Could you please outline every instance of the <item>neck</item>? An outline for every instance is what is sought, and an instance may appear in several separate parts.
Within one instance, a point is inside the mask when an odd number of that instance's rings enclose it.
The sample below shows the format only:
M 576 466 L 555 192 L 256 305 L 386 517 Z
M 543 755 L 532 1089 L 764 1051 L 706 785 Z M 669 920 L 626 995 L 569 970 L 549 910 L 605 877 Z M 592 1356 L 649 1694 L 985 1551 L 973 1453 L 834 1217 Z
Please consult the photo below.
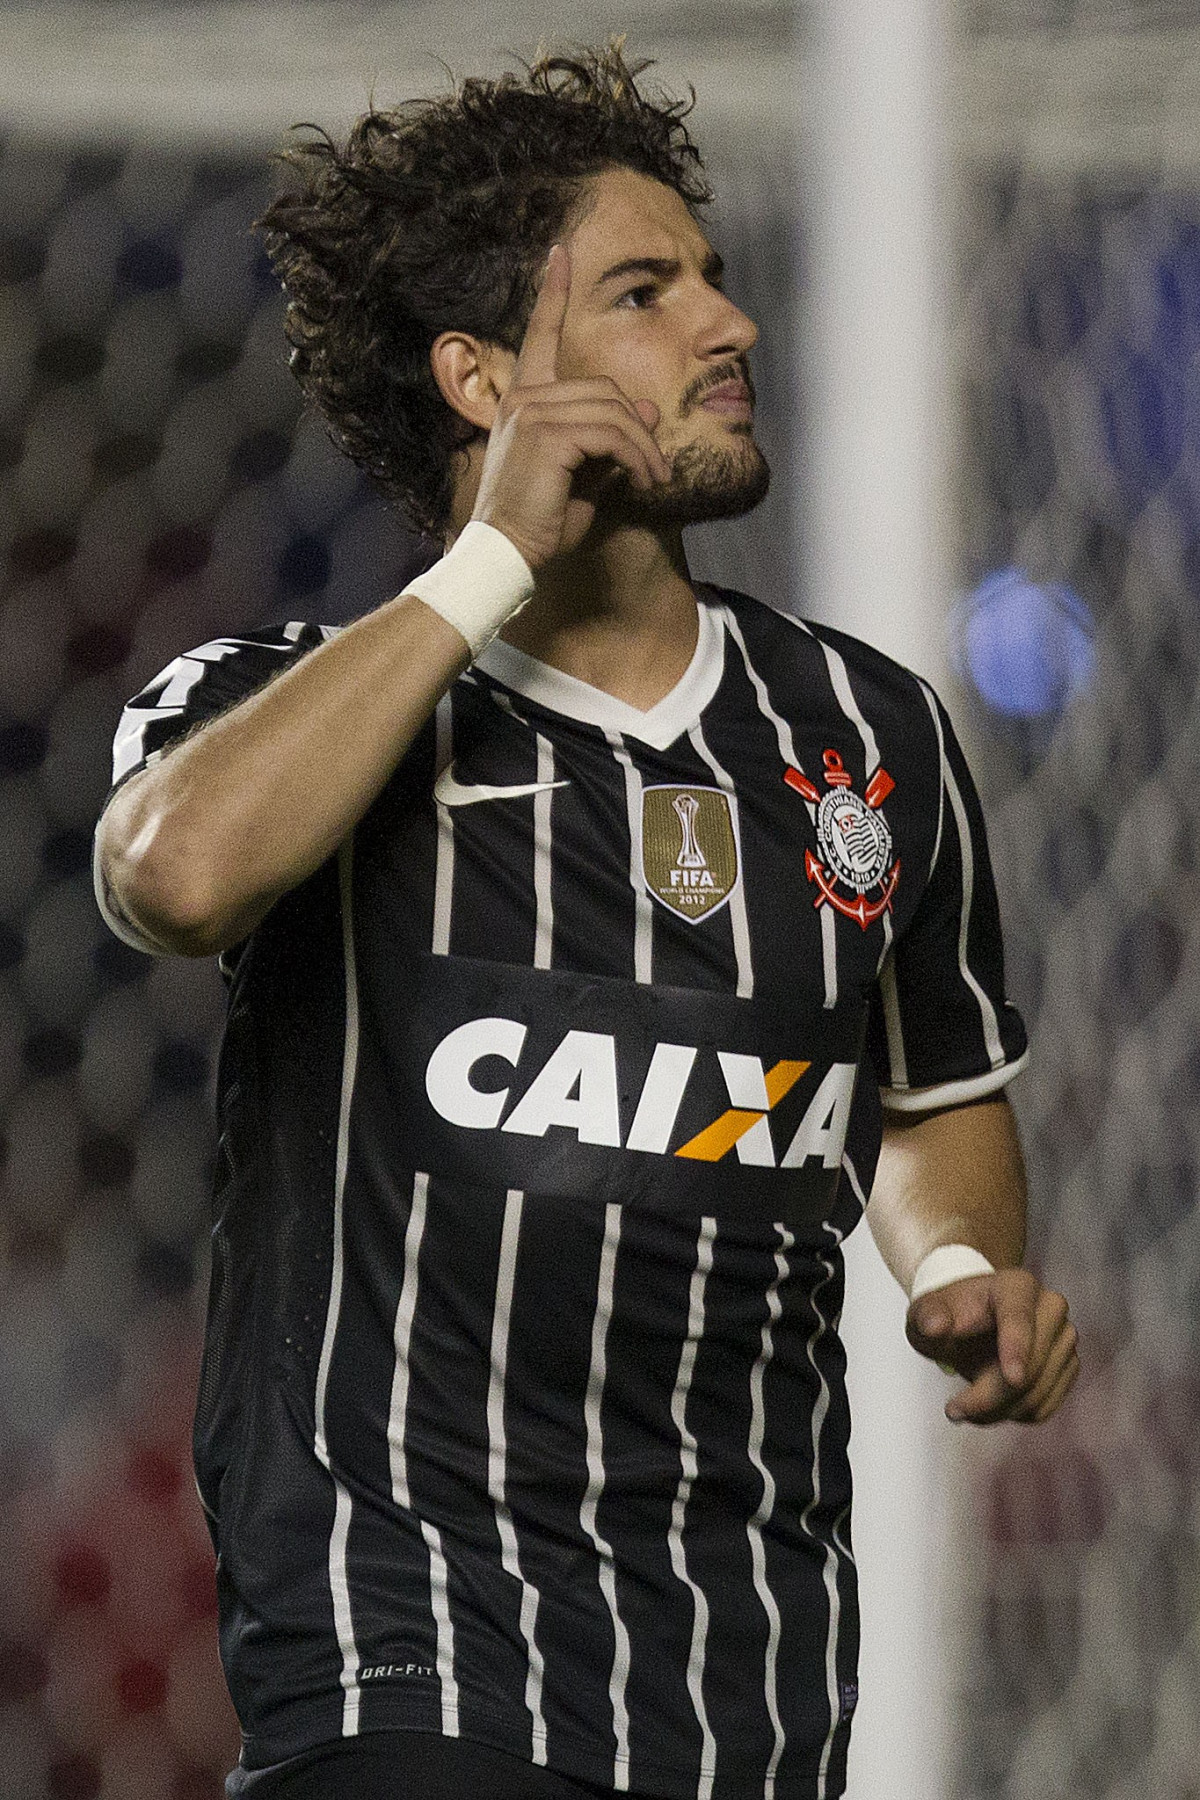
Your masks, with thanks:
M 577 549 L 537 573 L 535 597 L 502 631 L 503 639 L 527 654 L 641 710 L 648 710 L 671 691 L 686 670 L 695 651 L 698 628 L 696 602 L 679 531 L 661 535 L 641 526 L 615 525 L 605 530 L 597 524 Z

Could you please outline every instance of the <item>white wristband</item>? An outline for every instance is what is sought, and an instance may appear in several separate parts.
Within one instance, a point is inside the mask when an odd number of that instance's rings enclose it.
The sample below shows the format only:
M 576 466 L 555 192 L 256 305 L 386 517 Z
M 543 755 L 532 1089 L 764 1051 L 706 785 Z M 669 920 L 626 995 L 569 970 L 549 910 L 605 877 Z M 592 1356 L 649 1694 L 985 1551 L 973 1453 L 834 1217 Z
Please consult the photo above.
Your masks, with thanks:
M 915 1272 L 909 1293 L 910 1304 L 930 1292 L 957 1281 L 974 1276 L 995 1273 L 994 1266 L 975 1248 L 958 1243 L 938 1246 L 923 1259 Z
M 471 520 L 439 563 L 404 586 L 403 593 L 415 595 L 456 629 L 468 642 L 474 659 L 506 624 L 534 594 L 534 573 L 514 544 L 504 533 L 482 521 Z

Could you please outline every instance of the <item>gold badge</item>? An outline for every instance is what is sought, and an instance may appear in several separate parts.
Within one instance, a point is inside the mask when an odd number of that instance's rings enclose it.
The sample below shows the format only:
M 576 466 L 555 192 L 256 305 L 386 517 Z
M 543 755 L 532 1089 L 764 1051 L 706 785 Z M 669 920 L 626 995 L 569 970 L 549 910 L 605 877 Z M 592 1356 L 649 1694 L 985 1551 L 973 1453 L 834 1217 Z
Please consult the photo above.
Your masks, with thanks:
M 642 832 L 643 875 L 648 891 L 672 912 L 695 923 L 723 906 L 738 884 L 739 862 L 736 822 L 728 794 L 715 788 L 662 785 L 643 789 Z

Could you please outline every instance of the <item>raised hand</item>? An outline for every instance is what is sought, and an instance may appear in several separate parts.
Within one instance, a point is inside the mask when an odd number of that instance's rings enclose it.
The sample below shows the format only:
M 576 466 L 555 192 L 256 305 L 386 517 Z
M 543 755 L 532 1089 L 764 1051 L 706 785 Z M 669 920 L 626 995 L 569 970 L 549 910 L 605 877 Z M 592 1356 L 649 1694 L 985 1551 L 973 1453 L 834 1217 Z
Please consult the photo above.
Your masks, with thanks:
M 652 436 L 660 411 L 650 400 L 630 400 L 611 379 L 559 381 L 558 361 L 571 284 L 570 254 L 564 245 L 553 246 L 516 362 L 512 384 L 500 402 L 488 442 L 473 517 L 503 531 L 535 570 L 555 556 L 576 549 L 594 520 L 598 498 L 595 481 L 580 482 L 576 475 L 589 463 L 601 477 L 621 470 L 641 489 L 669 479 L 670 467 Z
M 906 1332 L 914 1349 L 963 1376 L 970 1385 L 953 1395 L 944 1409 L 950 1419 L 983 1425 L 1008 1420 L 1040 1424 L 1058 1410 L 1079 1373 L 1076 1328 L 1069 1322 L 1067 1301 L 1061 1294 L 1045 1288 L 1027 1269 L 1004 1269 L 955 1282 L 922 1296 L 909 1309 Z

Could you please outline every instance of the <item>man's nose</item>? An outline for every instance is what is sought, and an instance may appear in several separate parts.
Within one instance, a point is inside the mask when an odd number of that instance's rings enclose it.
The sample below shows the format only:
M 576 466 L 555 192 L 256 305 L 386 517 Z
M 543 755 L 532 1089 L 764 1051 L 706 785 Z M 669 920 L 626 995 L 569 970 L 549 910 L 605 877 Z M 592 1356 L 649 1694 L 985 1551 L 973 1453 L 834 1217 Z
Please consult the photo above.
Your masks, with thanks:
M 707 321 L 703 334 L 703 346 L 708 355 L 723 351 L 744 356 L 756 343 L 759 335 L 757 325 L 728 296 L 714 290 L 712 294 L 713 312 L 711 319 Z

